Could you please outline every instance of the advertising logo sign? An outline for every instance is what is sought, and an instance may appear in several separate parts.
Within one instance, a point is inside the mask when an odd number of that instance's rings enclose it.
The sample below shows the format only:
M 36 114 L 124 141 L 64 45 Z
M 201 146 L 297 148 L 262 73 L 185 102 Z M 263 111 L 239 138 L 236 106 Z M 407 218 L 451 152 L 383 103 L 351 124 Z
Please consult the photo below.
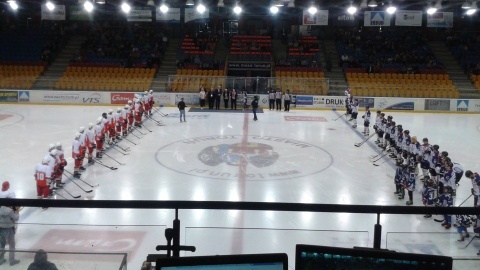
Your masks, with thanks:
M 469 104 L 469 100 L 457 100 L 457 111 L 466 112 L 468 111 Z
M 375 108 L 382 110 L 414 110 L 414 105 L 415 105 L 413 100 L 403 99 L 397 99 L 377 98 L 375 104 Z
M 99 93 L 91 93 L 91 94 L 85 97 L 82 96 L 82 102 L 86 104 L 99 104 L 101 101 L 102 95 Z
M 159 10 L 156 11 L 156 21 L 166 21 L 174 23 L 180 23 L 180 8 L 169 8 L 168 12 L 164 13 Z
M 18 97 L 18 101 L 21 102 L 29 102 L 30 100 L 30 92 L 28 91 L 19 91 Z
M 190 21 L 202 19 L 207 19 L 209 18 L 209 14 L 208 10 L 202 13 L 197 12 L 194 8 L 184 8 L 185 12 L 184 21 L 185 23 Z
M 427 15 L 427 27 L 433 27 L 452 28 L 453 26 L 453 12 L 436 12 L 436 13 L 429 15 Z
M 424 109 L 426 110 L 430 110 L 449 111 L 450 109 L 450 100 L 444 99 L 426 99 L 425 101 L 425 105 Z
M 328 25 L 328 10 L 318 10 L 315 14 L 311 14 L 307 11 L 309 10 L 304 10 L 303 13 L 303 19 L 302 21 L 303 25 Z
M 18 100 L 18 92 L 16 91 L 0 91 L 0 102 L 17 102 Z
M 43 101 L 46 102 L 50 102 L 69 103 L 81 103 L 80 94 L 76 93 L 69 94 L 65 93 L 58 93 L 51 92 L 43 94 Z
M 127 104 L 128 102 L 128 100 L 133 100 L 134 96 L 134 93 L 116 93 L 114 92 L 110 94 L 111 96 L 111 104 Z
M 296 99 L 296 105 L 297 107 L 308 106 L 312 106 L 313 104 L 313 96 L 298 96 L 297 94 Z
M 65 5 L 56 5 L 54 10 L 52 11 L 49 10 L 46 6 L 47 5 L 41 5 L 41 19 L 44 20 L 65 20 L 66 18 L 66 12 Z
M 322 148 L 305 142 L 285 138 L 266 136 L 218 135 L 189 138 L 169 144 L 159 149 L 156 154 L 156 160 L 163 167 L 191 176 L 223 180 L 240 181 L 257 181 L 290 179 L 302 177 L 320 172 L 328 168 L 333 161 L 332 156 Z M 188 147 L 189 155 L 176 151 L 182 147 Z M 178 160 L 182 160 L 182 167 L 178 168 Z M 292 153 L 296 153 L 295 160 L 292 160 Z M 317 157 L 312 160 L 311 156 Z
M 365 11 L 364 14 L 364 26 L 390 26 L 390 16 L 388 13 L 381 11 Z
M 422 11 L 406 10 L 398 10 L 397 12 L 396 10 L 395 21 L 395 25 L 398 26 L 421 26 L 422 24 L 422 15 L 423 15 Z

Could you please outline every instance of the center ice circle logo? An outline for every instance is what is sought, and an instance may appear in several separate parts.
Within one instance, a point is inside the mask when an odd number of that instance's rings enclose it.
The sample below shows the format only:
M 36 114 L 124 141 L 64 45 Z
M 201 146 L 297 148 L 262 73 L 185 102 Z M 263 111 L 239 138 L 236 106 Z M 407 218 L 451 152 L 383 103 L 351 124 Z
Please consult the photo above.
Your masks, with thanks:
M 223 136 L 208 136 L 186 139 L 169 144 L 159 149 L 156 154 L 156 159 L 158 163 L 167 168 L 174 171 L 196 177 L 226 180 L 239 180 L 243 179 L 248 181 L 277 180 L 297 178 L 318 173 L 328 168 L 333 162 L 332 156 L 322 148 L 305 142 L 284 138 L 268 136 L 256 136 L 227 135 Z

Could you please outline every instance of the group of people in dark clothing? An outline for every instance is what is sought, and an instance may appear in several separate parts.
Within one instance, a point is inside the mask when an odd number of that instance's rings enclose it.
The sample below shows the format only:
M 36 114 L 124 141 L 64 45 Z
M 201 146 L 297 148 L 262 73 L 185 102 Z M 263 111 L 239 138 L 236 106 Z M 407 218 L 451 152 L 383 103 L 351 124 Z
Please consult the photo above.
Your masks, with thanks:
M 214 90 L 213 88 L 207 91 L 204 86 L 201 86 L 199 96 L 200 106 L 202 110 L 208 102 L 208 109 L 215 109 L 219 110 L 221 107 L 221 100 L 223 99 L 224 110 L 225 109 L 237 110 L 237 101 L 239 98 L 239 94 L 234 87 L 230 91 L 228 88 L 222 89 L 219 84 Z M 246 109 L 247 98 L 247 94 L 244 89 L 240 94 L 244 105 L 244 109 Z

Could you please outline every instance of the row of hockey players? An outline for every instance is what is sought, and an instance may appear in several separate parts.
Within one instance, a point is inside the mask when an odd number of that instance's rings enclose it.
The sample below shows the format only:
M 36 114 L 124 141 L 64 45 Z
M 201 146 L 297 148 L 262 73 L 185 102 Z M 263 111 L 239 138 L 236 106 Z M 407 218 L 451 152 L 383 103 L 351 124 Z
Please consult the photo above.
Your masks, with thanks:
M 96 124 L 89 123 L 88 128 L 80 127 L 74 138 L 72 145 L 72 156 L 74 163 L 73 177 L 78 178 L 81 176 L 80 171 L 85 171 L 84 162 L 86 157 L 88 164 L 95 165 L 94 158 L 100 159 L 107 146 L 112 145 L 126 136 L 131 132 L 133 128 L 142 128 L 142 116 L 151 116 L 154 103 L 153 94 L 153 89 L 141 96 L 136 94 L 134 99 L 129 101 L 123 108 L 117 108 L 115 113 L 111 108 L 108 113 L 104 113 L 96 120 Z M 35 170 L 35 178 L 37 186 L 37 199 L 52 197 L 52 191 L 63 186 L 62 177 L 64 173 L 64 168 L 67 164 L 61 143 L 51 144 L 47 155 L 43 158 L 42 162 L 36 165 Z
M 447 151 L 440 152 L 440 147 L 429 143 L 428 138 L 423 138 L 421 145 L 415 136 L 410 136 L 410 130 L 403 130 L 402 125 L 397 125 L 391 116 L 385 118 L 385 114 L 378 110 L 374 126 L 374 129 L 377 136 L 376 142 L 381 149 L 390 153 L 390 157 L 396 159 L 397 163 L 397 168 L 394 179 L 396 189 L 394 193 L 400 199 L 404 199 L 405 193 L 407 189 L 408 197 L 407 205 L 413 205 L 413 194 L 418 176 L 418 168 L 419 166 L 423 174 L 421 179 L 424 183 L 422 190 L 422 200 L 425 206 L 440 206 L 449 207 L 453 206 L 453 201 L 456 195 L 456 189 L 464 173 L 463 167 L 458 163 L 452 162 Z M 465 228 L 477 218 L 474 216 L 462 215 L 456 218 L 457 229 L 460 235 L 459 241 L 464 241 L 469 235 Z M 474 198 L 474 206 L 480 207 L 479 197 L 480 193 L 480 177 L 477 173 L 467 170 L 464 175 L 472 180 L 472 187 L 471 191 Z M 370 113 L 367 105 L 364 117 L 364 124 L 366 131 L 363 133 L 368 136 Z M 351 112 L 354 127 L 356 127 L 356 112 L 358 112 L 358 101 L 354 100 Z M 442 224 L 447 230 L 452 226 L 452 219 L 450 215 L 445 215 Z M 431 218 L 431 215 L 425 215 L 424 218 Z

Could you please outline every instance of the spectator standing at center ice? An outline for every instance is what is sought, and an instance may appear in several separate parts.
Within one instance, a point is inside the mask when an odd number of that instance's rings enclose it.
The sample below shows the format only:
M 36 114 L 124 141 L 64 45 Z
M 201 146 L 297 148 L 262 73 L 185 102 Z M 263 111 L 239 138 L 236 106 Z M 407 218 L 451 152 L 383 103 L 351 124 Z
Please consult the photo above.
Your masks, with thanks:
M 282 106 L 281 102 L 282 98 L 282 93 L 280 89 L 278 87 L 275 94 L 276 108 L 277 109 L 275 110 L 280 111 L 282 110 Z
M 247 104 L 248 100 L 248 96 L 246 91 L 243 91 L 243 111 L 245 111 L 245 110 L 248 106 Z
M 254 115 L 254 119 L 252 120 L 256 121 L 258 120 L 256 112 L 257 112 L 258 106 L 258 97 L 256 96 L 254 96 L 254 98 L 252 102 L 251 101 L 252 110 Z
M 186 122 L 185 115 L 185 107 L 187 107 L 184 101 L 184 98 L 181 98 L 180 102 L 177 105 L 178 109 L 179 107 L 180 117 L 180 122 L 184 122 Z M 183 121 L 182 120 L 182 115 L 183 117 Z

